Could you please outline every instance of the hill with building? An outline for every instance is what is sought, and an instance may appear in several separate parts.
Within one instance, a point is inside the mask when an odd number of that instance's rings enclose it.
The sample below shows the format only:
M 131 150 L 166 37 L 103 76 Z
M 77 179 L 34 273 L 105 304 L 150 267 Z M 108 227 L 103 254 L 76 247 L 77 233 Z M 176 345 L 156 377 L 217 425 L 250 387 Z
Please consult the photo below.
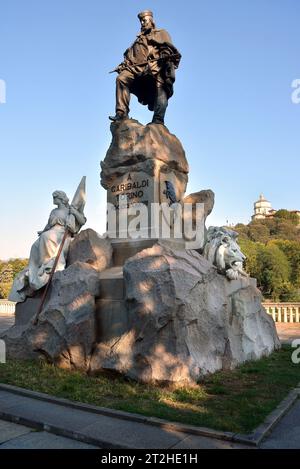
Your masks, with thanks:
M 272 204 L 265 197 L 261 193 L 259 198 L 254 204 L 254 213 L 252 216 L 252 221 L 266 219 L 270 219 L 277 216 L 278 218 L 278 212 L 286 212 L 286 218 L 290 213 L 291 218 L 296 219 L 294 220 L 298 222 L 296 224 L 300 225 L 300 210 L 285 210 L 287 209 L 276 210 L 272 208 Z
M 254 213 L 251 221 L 248 225 L 238 224 L 233 228 L 239 233 L 239 243 L 243 251 L 247 257 L 246 264 L 246 269 L 251 276 L 257 278 L 258 285 L 265 299 L 277 301 L 300 301 L 300 211 L 283 209 L 277 210 L 273 209 L 271 203 L 261 194 L 259 200 L 254 203 Z

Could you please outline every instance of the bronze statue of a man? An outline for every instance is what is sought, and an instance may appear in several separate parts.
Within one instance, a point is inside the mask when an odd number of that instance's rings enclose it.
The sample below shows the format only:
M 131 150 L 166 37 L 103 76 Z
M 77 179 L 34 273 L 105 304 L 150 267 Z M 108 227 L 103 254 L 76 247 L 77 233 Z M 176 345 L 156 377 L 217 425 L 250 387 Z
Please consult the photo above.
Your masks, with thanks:
M 154 111 L 152 123 L 164 124 L 164 118 L 169 99 L 173 93 L 173 84 L 175 80 L 175 69 L 178 68 L 181 56 L 177 49 L 175 48 L 167 31 L 162 29 L 156 29 L 153 19 L 153 15 L 151 11 L 147 10 L 137 14 L 141 24 L 141 31 L 137 36 L 136 41 L 124 52 L 124 60 L 115 70 L 118 74 L 116 81 L 116 115 L 108 117 L 113 121 L 117 121 L 128 118 L 130 98 L 130 93 L 135 94 L 142 105 L 148 105 L 149 110 Z

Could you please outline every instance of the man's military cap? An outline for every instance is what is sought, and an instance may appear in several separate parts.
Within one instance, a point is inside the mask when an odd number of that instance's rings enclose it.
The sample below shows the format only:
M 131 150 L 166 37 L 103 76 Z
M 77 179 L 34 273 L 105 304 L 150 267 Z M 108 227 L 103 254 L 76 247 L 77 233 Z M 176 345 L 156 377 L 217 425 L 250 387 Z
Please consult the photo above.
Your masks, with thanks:
M 141 12 L 137 15 L 139 19 L 140 20 L 146 16 L 150 16 L 153 17 L 153 15 L 152 11 L 148 10 L 146 10 Z

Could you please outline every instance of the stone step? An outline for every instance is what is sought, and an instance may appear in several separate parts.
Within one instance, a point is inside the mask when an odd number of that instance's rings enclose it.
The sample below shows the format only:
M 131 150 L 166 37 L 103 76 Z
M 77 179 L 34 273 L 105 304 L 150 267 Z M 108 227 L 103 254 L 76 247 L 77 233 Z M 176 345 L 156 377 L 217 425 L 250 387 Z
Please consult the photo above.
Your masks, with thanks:
M 113 266 L 123 266 L 127 259 L 133 256 L 139 252 L 145 249 L 153 246 L 158 240 L 156 237 L 152 239 L 128 240 L 121 241 L 117 241 L 112 242 L 113 250 Z
M 101 299 L 122 300 L 124 299 L 124 281 L 123 277 L 118 279 L 102 279 L 100 285 L 100 297 Z
M 113 267 L 101 272 L 99 276 L 100 280 L 100 292 L 99 299 L 124 300 L 125 291 L 123 275 L 123 268 L 118 266 L 119 267 Z
M 97 334 L 97 341 L 105 342 L 120 337 L 124 333 L 128 331 L 130 323 L 129 311 L 128 311 L 125 300 L 99 299 L 96 302 L 96 312 Z

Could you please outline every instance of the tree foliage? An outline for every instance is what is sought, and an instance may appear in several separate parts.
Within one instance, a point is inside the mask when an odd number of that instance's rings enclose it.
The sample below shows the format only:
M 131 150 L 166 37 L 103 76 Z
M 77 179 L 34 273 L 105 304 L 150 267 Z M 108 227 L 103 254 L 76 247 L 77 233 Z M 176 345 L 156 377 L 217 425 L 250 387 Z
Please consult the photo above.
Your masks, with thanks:
M 300 238 L 299 217 L 295 214 L 282 209 L 276 212 L 274 218 L 257 220 L 253 221 L 247 225 L 237 224 L 234 228 L 239 234 L 239 243 L 247 258 L 245 265 L 247 272 L 253 277 L 257 278 L 258 286 L 261 290 L 265 298 L 277 301 L 300 301 Z
M 25 268 L 28 263 L 28 259 L 11 259 L 8 261 L 0 261 L 0 299 L 7 299 L 13 283 L 13 280 L 17 274 Z
M 286 220 L 290 222 L 296 226 L 299 224 L 299 219 L 298 215 L 294 212 L 290 212 L 290 211 L 283 209 L 279 209 L 274 215 L 275 218 L 277 219 L 277 218 Z

